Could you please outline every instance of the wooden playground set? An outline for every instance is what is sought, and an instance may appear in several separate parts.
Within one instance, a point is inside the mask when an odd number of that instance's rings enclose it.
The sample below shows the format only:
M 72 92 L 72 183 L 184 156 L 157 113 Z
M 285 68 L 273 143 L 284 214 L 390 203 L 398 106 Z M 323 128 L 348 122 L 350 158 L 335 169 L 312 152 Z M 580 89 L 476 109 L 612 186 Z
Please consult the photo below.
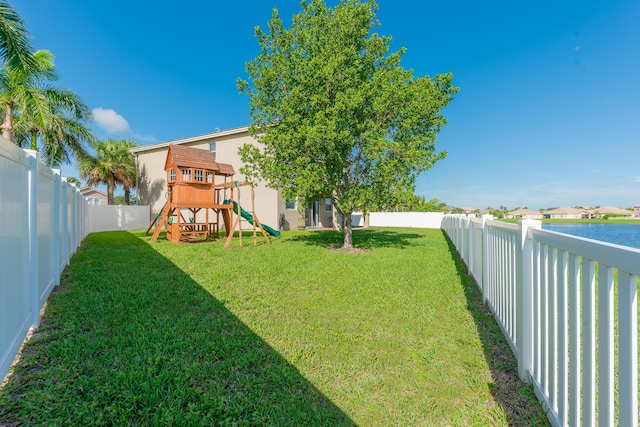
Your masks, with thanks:
M 164 169 L 167 175 L 167 201 L 147 230 L 147 236 L 155 224 L 151 241 L 155 242 L 165 225 L 167 239 L 172 242 L 200 242 L 220 238 L 220 223 L 224 228 L 226 238 L 224 248 L 228 248 L 236 234 L 242 247 L 242 231 L 251 231 L 253 235 L 253 243 L 257 246 L 257 232 L 261 233 L 267 244 L 271 244 L 268 235 L 279 237 L 280 232 L 261 223 L 255 213 L 254 190 L 250 184 L 232 180 L 235 173 L 233 165 L 217 163 L 211 151 L 186 146 L 170 145 L 168 151 Z M 240 204 L 241 188 L 249 189 L 251 197 L 251 211 L 245 211 Z M 251 227 L 242 229 L 247 223 Z M 223 181 L 216 184 L 216 179 Z

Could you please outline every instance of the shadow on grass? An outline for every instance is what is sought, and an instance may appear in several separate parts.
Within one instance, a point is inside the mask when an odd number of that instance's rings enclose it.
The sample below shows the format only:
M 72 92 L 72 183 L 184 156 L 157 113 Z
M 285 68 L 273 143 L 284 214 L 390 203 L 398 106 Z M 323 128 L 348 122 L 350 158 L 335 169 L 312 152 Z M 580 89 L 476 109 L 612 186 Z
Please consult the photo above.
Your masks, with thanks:
M 467 267 L 459 255 L 454 245 L 443 229 L 442 233 L 446 240 L 463 287 L 469 311 L 472 315 L 479 336 L 481 340 L 485 357 L 490 369 L 493 381 L 488 386 L 496 402 L 501 405 L 507 417 L 509 425 L 544 426 L 550 425 L 546 416 L 534 393 L 532 386 L 520 380 L 518 373 L 517 362 L 490 309 L 482 300 L 482 296 L 475 281 L 469 273 Z
M 61 286 L 51 298 L 37 338 L 28 343 L 9 383 L 0 390 L 0 425 L 18 423 L 29 425 L 53 424 L 216 425 L 353 425 L 352 421 L 293 366 L 188 275 L 142 240 L 125 231 L 89 235 L 65 272 Z
M 399 232 L 380 228 L 372 229 L 353 229 L 353 239 L 355 248 L 370 249 L 385 247 L 396 248 L 404 248 L 412 245 L 412 240 L 424 237 L 414 233 Z M 344 233 L 341 231 L 323 230 L 309 230 L 307 234 L 291 236 L 290 240 L 295 241 L 302 242 L 308 245 L 319 246 L 329 248 L 338 248 L 342 247 L 344 239 Z

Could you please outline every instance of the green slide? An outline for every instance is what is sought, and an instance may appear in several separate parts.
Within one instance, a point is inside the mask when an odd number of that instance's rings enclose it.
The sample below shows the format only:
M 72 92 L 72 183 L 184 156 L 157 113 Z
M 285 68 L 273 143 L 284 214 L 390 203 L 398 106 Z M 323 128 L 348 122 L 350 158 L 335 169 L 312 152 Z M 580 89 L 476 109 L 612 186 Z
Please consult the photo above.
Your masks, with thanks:
M 280 237 L 281 234 L 280 231 L 274 229 L 264 224 L 261 224 L 263 229 L 269 234 L 276 237 Z M 251 224 L 253 225 L 253 218 L 252 214 L 246 211 L 240 206 L 240 215 Z M 234 213 L 238 214 L 238 204 L 234 200 L 233 207 Z M 228 200 L 224 200 L 223 204 L 228 204 L 231 202 Z

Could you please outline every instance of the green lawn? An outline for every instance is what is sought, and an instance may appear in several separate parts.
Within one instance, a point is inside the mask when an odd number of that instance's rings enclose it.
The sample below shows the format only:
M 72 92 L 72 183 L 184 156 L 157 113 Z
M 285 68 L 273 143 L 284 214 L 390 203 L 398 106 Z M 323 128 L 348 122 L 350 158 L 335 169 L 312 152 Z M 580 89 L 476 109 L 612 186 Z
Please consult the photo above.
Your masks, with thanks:
M 193 244 L 172 244 L 161 238 L 153 244 L 141 233 L 114 232 L 89 234 L 62 277 L 62 284 L 51 297 L 40 328 L 26 346 L 8 384 L 0 390 L 0 423 L 98 425 L 102 424 L 331 426 L 356 424 L 366 426 L 408 425 L 465 426 L 548 425 L 530 386 L 518 380 L 515 361 L 478 292 L 441 230 L 397 229 L 369 229 L 354 231 L 356 246 L 370 250 L 359 253 L 342 253 L 328 250 L 341 244 L 342 234 L 328 231 L 289 231 L 268 246 L 223 249 L 223 241 Z

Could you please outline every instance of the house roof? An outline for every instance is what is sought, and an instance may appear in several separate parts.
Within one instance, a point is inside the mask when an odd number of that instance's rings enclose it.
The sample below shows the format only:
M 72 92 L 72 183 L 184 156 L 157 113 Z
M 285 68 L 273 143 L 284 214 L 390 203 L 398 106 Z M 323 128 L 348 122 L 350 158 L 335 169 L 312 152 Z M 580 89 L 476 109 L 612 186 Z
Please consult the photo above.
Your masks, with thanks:
M 194 136 L 171 141 L 134 147 L 129 150 L 131 152 L 135 154 L 165 148 L 171 145 L 181 145 L 196 142 L 200 142 L 217 138 L 239 134 L 244 133 L 248 133 L 249 126 L 243 126 L 241 127 L 233 128 L 225 130 Z
M 525 208 L 520 208 L 522 209 L 517 209 L 508 213 L 511 215 L 543 215 L 538 211 L 536 211 L 531 209 Z
M 608 206 L 603 207 L 590 209 L 589 208 L 589 212 L 593 213 L 606 214 L 616 214 L 631 215 L 634 213 L 633 212 L 623 209 L 616 207 Z
M 544 213 L 547 214 L 581 214 L 586 212 L 586 210 L 584 209 L 580 209 L 568 207 L 563 207 L 565 208 L 558 208 L 546 210 Z
M 96 194 L 96 193 L 101 195 L 106 198 L 107 194 L 96 188 L 88 186 L 86 186 L 79 189 L 80 193 L 84 196 Z

